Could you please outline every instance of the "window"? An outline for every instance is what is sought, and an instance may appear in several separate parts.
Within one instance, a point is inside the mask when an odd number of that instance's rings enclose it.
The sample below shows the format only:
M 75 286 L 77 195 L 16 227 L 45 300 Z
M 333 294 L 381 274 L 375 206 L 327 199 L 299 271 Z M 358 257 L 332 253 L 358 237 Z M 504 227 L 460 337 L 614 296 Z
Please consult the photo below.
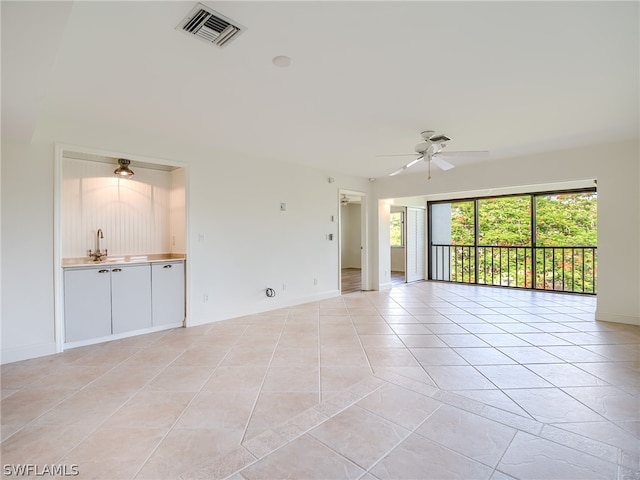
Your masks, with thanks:
M 404 238 L 404 212 L 400 211 L 398 212 L 391 212 L 390 217 L 390 245 L 393 247 L 404 247 L 405 243 Z
M 430 246 L 429 271 L 430 279 L 463 283 L 472 283 L 579 293 L 595 294 L 597 289 L 597 194 L 595 189 L 548 192 L 447 201 L 429 202 L 429 230 Z

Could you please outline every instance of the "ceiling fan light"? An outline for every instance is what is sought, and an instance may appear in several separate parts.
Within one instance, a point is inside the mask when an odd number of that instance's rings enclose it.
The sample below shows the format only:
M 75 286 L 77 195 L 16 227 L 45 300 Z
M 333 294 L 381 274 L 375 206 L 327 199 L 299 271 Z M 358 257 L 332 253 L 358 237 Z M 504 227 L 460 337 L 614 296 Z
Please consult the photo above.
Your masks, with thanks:
M 116 176 L 128 178 L 133 176 L 134 172 L 129 168 L 130 160 L 126 159 L 118 159 L 119 167 L 113 172 Z

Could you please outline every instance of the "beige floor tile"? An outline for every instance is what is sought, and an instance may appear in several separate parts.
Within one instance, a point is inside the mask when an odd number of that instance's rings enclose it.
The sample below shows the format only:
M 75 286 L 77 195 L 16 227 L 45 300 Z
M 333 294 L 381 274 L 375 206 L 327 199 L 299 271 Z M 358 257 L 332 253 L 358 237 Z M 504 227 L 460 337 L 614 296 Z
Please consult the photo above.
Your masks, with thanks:
M 286 366 L 282 367 L 276 366 L 271 366 L 268 371 L 262 389 L 263 392 L 308 392 L 319 391 L 320 383 L 319 369 L 315 366 Z
M 220 365 L 223 366 L 267 366 L 271 360 L 275 347 L 275 342 L 272 346 L 236 346 L 232 347 L 226 357 L 222 361 Z
M 111 428 L 137 427 L 144 428 L 162 429 L 166 432 L 180 416 L 194 396 L 194 392 L 161 392 L 143 389 L 129 400 L 106 421 L 104 425 Z
M 278 345 L 274 353 L 271 363 L 271 367 L 296 366 L 302 366 L 317 367 L 319 363 L 319 347 L 294 347 Z
M 37 365 L 24 365 L 21 363 L 2 365 L 0 368 L 0 377 L 2 381 L 2 390 L 17 390 L 27 386 L 47 376 L 50 372 L 52 367 L 44 367 Z
M 97 427 L 86 423 L 77 423 L 70 425 L 28 425 L 2 443 L 0 452 L 3 464 L 53 464 L 57 462 Z
M 488 380 L 473 367 L 469 366 L 458 366 L 454 365 L 442 366 L 430 366 L 424 366 L 426 371 L 431 377 L 439 388 L 447 390 L 468 390 L 495 389 L 495 385 Z
M 598 362 L 607 361 L 606 358 L 580 346 L 571 345 L 573 346 L 553 346 L 543 347 L 542 349 L 563 361 L 575 363 L 578 362 Z
M 442 403 L 408 389 L 393 384 L 389 384 L 370 394 L 357 403 L 357 405 L 375 414 L 407 429 L 413 430 L 430 415 L 442 405 Z
M 527 368 L 557 387 L 567 387 L 590 386 L 607 385 L 605 381 L 585 372 L 578 367 L 568 364 L 534 364 L 526 366 Z
M 357 479 L 365 472 L 363 470 L 309 436 L 305 435 L 276 451 L 271 455 L 244 469 L 239 473 L 248 480 L 268 480 L 276 478 L 293 478 L 311 480 L 315 479 L 322 480 Z
M 574 422 L 593 421 L 595 422 L 603 420 L 600 415 L 560 389 L 554 388 L 533 388 L 529 389 L 518 389 L 508 390 L 504 392 L 534 418 L 539 421 L 552 423 L 559 422 Z
M 199 391 L 214 371 L 213 367 L 193 366 L 181 366 L 172 364 L 160 372 L 146 387 L 146 389 L 155 391 L 164 392 L 170 391 L 195 392 Z
M 102 427 L 82 442 L 62 459 L 60 463 L 78 466 L 79 478 L 129 479 L 133 477 L 153 450 L 160 442 L 166 432 L 166 429 L 133 427 Z
M 525 433 L 519 432 L 499 464 L 498 469 L 517 478 L 525 480 L 532 479 L 587 479 L 609 479 L 616 478 L 617 470 L 616 465 L 538 437 Z
M 35 420 L 35 424 L 56 426 L 83 425 L 96 427 L 109 417 L 128 401 L 133 393 L 122 390 L 114 390 L 107 388 L 90 386 L 67 398 Z
M 141 389 L 157 375 L 165 367 L 159 366 L 146 366 L 132 367 L 129 365 L 122 364 L 115 367 L 111 370 L 94 381 L 90 387 L 97 388 L 108 389 L 116 391 L 128 392 L 132 394 Z
M 179 428 L 225 429 L 242 431 L 247 424 L 256 400 L 256 393 L 249 391 L 232 392 L 228 391 L 209 391 L 199 393 L 185 409 L 175 426 Z
M 257 393 L 260 389 L 263 383 L 267 370 L 267 366 L 218 366 L 214 372 L 202 388 L 203 392 L 247 391 Z
M 431 333 L 436 334 L 466 334 L 469 332 L 457 324 L 451 323 L 436 323 L 432 324 L 423 324 Z
M 214 367 L 220 363 L 231 347 L 216 347 L 199 343 L 198 343 L 191 346 L 178 357 L 175 360 L 171 365 L 174 366 L 203 366 Z
M 531 346 L 531 344 L 514 335 L 507 333 L 503 334 L 478 334 L 477 336 L 486 343 L 494 347 L 503 347 L 522 346 L 526 347 Z
M 410 350 L 413 355 L 423 367 L 432 365 L 436 366 L 455 365 L 468 365 L 468 362 L 451 348 L 411 348 Z
M 495 467 L 516 434 L 517 430 L 499 423 L 448 405 L 443 405 L 428 418 L 416 431 L 420 435 L 468 457 L 491 467 Z
M 159 346 L 154 344 L 154 345 L 139 351 L 130 357 L 120 365 L 127 368 L 138 368 L 148 366 L 164 367 L 170 364 L 184 352 L 187 348 L 182 348 L 170 346 Z
M 473 334 L 441 334 L 437 336 L 449 347 L 488 347 L 487 343 L 486 343 Z
M 604 380 L 608 383 L 618 386 L 640 386 L 640 368 L 636 362 L 600 362 L 596 363 L 582 363 L 577 366 L 581 369 Z
M 286 346 L 294 347 L 317 348 L 319 344 L 319 335 L 316 328 L 313 332 L 302 332 L 285 327 L 285 329 L 279 340 L 278 345 L 279 347 Z
M 493 469 L 454 452 L 416 434 L 412 434 L 371 469 L 370 473 L 382 480 L 415 479 L 427 478 L 440 479 L 451 478 L 480 480 L 489 479 L 493 472 Z
M 352 406 L 312 430 L 309 434 L 364 469 L 368 469 L 408 435 L 410 431 L 379 417 L 358 406 Z
M 25 425 L 54 407 L 60 402 L 76 393 L 75 390 L 55 388 L 37 388 L 27 387 L 0 401 L 1 420 L 3 425 Z
M 82 453 L 84 477 L 130 478 L 140 471 L 139 478 L 244 478 L 238 469 L 267 478 L 291 471 L 293 477 L 423 478 L 426 471 L 434 478 L 490 478 L 498 480 L 533 477 L 578 478 L 591 460 L 620 463 L 619 480 L 634 477 L 640 455 L 640 328 L 594 321 L 595 298 L 422 282 L 395 286 L 388 291 L 364 292 L 185 329 L 176 329 L 84 347 L 0 367 L 2 378 L 2 460 L 50 463 L 71 459 L 67 452 Z M 334 435 L 335 447 L 367 464 L 385 456 L 366 473 L 339 453 L 304 434 L 310 430 L 332 427 L 354 412 L 368 421 L 344 422 L 349 434 Z M 498 432 L 528 431 L 535 441 L 530 444 L 518 435 L 494 472 L 479 462 L 493 465 L 505 442 Z M 387 447 L 393 435 L 370 433 L 380 426 L 417 429 L 432 440 L 416 435 Z M 309 456 L 294 454 L 290 464 L 277 461 L 289 441 L 298 442 Z M 363 439 L 352 449 L 343 446 L 359 435 Z M 611 473 L 595 465 L 593 478 Z M 109 462 L 124 462 L 127 466 L 110 468 Z
M 476 390 L 458 391 L 459 394 L 479 402 L 519 415 L 531 418 L 529 414 L 524 410 L 507 395 L 501 390 L 497 389 L 495 390 Z
M 495 348 L 489 347 L 485 348 L 454 348 L 455 352 L 466 360 L 469 364 L 476 365 L 498 365 L 515 364 L 515 361 Z
M 365 378 L 369 377 L 372 373 L 369 367 L 339 367 L 323 366 L 320 370 L 320 381 L 321 391 L 324 392 L 338 391 L 343 390 Z
M 353 366 L 368 367 L 369 363 L 366 355 L 360 346 L 352 348 L 353 347 L 337 346 L 327 346 L 321 345 L 320 356 L 321 367 L 330 366 Z
M 414 323 L 412 324 L 390 324 L 389 326 L 395 334 L 400 335 L 425 335 L 433 333 L 425 326 L 421 324 Z
M 398 336 L 392 333 L 393 334 L 364 334 L 360 333 L 359 337 L 362 344 L 365 348 L 370 347 L 374 347 L 401 348 L 405 346 Z
M 367 347 L 365 347 L 366 354 L 373 369 L 381 367 L 402 367 L 419 366 L 418 362 L 414 357 L 407 349 L 401 348 L 368 347 Z
M 316 392 L 261 392 L 250 417 L 246 439 L 250 439 L 254 436 L 262 433 L 285 422 L 295 416 L 319 404 L 319 394 Z
M 640 399 L 621 390 L 612 386 L 599 386 L 595 387 L 577 387 L 563 388 L 564 391 L 604 417 L 609 420 L 620 421 L 637 421 L 640 417 Z
M 577 434 L 586 437 L 603 442 L 621 449 L 640 454 L 640 440 L 639 435 L 635 435 L 615 424 L 603 421 L 601 422 L 588 422 L 566 423 L 559 423 L 554 426 Z
M 541 388 L 553 386 L 543 378 L 529 370 L 525 367 L 521 365 L 480 365 L 475 368 L 498 387 L 502 389 L 521 388 Z
M 190 471 L 196 466 L 206 463 L 212 458 L 230 451 L 238 446 L 242 437 L 243 429 L 192 429 L 174 428 L 162 441 L 135 478 L 141 480 L 156 480 L 160 478 L 177 478 Z
M 503 353 L 519 363 L 524 364 L 560 363 L 564 361 L 543 349 L 533 346 L 521 346 L 519 347 L 499 347 L 498 349 Z M 558 348 L 569 348 L 567 347 L 556 347 Z M 550 348 L 556 348 L 554 347 L 547 347 Z
M 409 348 L 446 348 L 449 346 L 441 340 L 437 335 L 425 334 L 400 334 L 399 337 L 404 345 Z

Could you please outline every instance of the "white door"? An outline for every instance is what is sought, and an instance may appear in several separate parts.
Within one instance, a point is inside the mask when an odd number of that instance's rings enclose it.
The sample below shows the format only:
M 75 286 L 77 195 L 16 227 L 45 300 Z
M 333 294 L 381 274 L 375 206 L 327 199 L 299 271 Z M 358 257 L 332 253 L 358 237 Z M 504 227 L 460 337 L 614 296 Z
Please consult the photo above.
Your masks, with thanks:
M 425 279 L 425 239 L 426 235 L 425 226 L 425 210 L 420 208 L 407 207 L 406 224 L 406 281 L 411 282 Z

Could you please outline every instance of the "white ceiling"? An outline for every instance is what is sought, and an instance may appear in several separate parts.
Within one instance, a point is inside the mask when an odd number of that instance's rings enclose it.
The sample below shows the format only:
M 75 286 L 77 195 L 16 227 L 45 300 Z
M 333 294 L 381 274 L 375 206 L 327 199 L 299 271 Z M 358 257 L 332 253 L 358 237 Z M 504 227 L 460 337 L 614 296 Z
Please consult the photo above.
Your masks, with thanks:
M 377 157 L 382 154 L 412 153 L 422 130 L 430 129 L 452 137 L 448 150 L 490 150 L 489 160 L 639 137 L 639 2 L 441 2 L 243 1 L 203 3 L 248 28 L 246 32 L 222 49 L 174 29 L 197 2 L 138 1 L 2 2 L 2 81 L 3 137 L 30 138 L 41 116 L 147 133 L 256 156 L 304 164 L 330 171 L 369 177 L 383 177 L 409 160 L 399 157 Z M 275 55 L 289 55 L 294 63 L 288 68 L 276 68 L 271 61 Z

